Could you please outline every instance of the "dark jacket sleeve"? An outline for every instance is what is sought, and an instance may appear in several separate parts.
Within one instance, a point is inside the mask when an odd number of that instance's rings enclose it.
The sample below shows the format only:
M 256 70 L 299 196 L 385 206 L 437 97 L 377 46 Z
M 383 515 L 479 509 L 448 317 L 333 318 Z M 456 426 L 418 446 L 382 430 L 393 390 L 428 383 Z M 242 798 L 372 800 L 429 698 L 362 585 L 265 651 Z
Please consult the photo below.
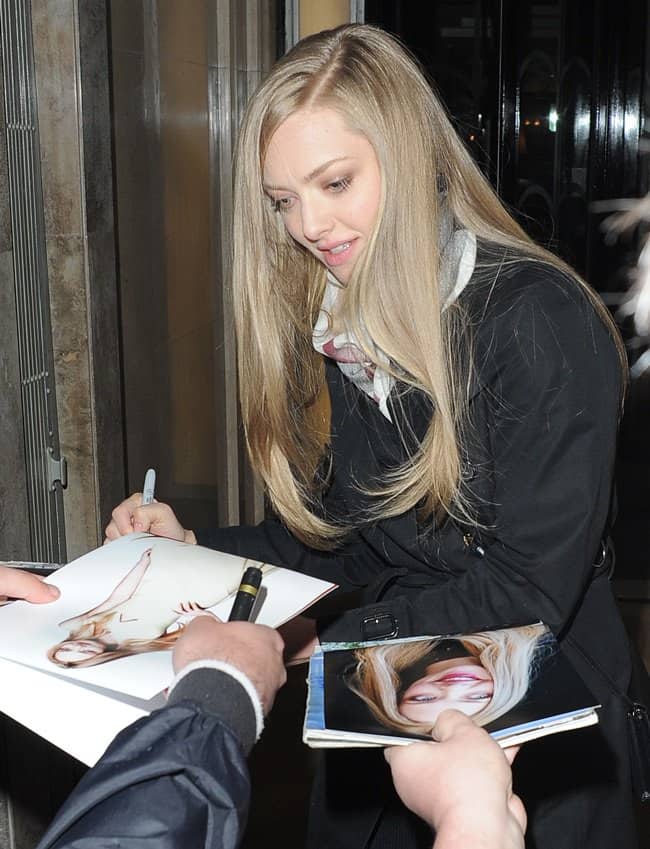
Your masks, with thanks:
M 88 849 L 107 846 L 123 849 L 177 849 L 182 846 L 203 849 L 236 849 L 246 823 L 250 791 L 246 754 L 255 739 L 255 721 L 253 708 L 243 687 L 226 673 L 206 669 L 193 672 L 180 681 L 167 706 L 138 721 L 119 734 L 95 767 L 86 774 L 61 809 L 39 844 L 38 849 Z
M 239 526 L 196 530 L 196 536 L 199 544 L 221 551 L 273 564 L 336 583 L 342 593 L 353 593 L 366 586 L 386 568 L 386 561 L 382 556 L 375 553 L 358 532 L 353 532 L 342 547 L 332 552 L 316 550 L 302 543 L 276 517 L 271 517 L 254 526 Z

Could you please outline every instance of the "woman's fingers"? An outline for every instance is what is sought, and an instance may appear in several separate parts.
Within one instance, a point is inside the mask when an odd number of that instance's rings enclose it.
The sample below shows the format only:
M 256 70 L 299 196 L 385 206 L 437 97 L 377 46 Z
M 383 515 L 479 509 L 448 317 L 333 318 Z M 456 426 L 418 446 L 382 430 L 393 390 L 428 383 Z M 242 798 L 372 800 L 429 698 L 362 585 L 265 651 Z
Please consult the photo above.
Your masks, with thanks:
M 133 512 L 141 504 L 141 493 L 134 493 L 118 505 L 112 512 L 111 520 L 105 530 L 105 534 L 106 540 L 112 540 L 133 532 Z
M 154 535 L 187 542 L 195 542 L 195 538 L 193 533 L 184 529 L 170 506 L 164 503 L 155 501 L 148 505 L 141 505 L 142 498 L 141 493 L 134 493 L 113 510 L 111 520 L 107 526 L 105 532 L 106 541 L 110 541 L 133 532 L 147 532 Z

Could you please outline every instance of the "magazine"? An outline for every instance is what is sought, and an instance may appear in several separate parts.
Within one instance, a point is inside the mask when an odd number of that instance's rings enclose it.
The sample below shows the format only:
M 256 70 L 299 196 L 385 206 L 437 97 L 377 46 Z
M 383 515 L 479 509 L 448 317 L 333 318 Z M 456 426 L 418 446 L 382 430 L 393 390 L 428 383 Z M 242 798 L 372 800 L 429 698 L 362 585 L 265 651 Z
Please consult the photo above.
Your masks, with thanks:
M 563 654 L 549 629 L 542 623 L 524 626 L 472 633 L 357 643 L 326 643 L 311 657 L 308 680 L 309 690 L 303 734 L 304 742 L 313 747 L 356 747 L 402 745 L 431 738 L 431 729 L 440 713 L 447 708 L 455 708 L 469 715 L 504 747 L 521 743 L 550 734 L 597 724 L 599 705 Z
M 33 605 L 18 600 L 0 608 L 0 655 L 3 679 L 0 695 L 0 710 L 85 762 L 92 765 L 118 730 L 163 703 L 162 693 L 173 677 L 170 649 L 186 622 L 206 609 L 223 621 L 227 620 L 244 570 L 251 565 L 262 566 L 263 579 L 251 620 L 276 628 L 306 609 L 335 588 L 334 584 L 283 568 L 147 534 L 130 534 L 80 557 L 44 579 L 60 588 L 60 598 L 50 604 Z

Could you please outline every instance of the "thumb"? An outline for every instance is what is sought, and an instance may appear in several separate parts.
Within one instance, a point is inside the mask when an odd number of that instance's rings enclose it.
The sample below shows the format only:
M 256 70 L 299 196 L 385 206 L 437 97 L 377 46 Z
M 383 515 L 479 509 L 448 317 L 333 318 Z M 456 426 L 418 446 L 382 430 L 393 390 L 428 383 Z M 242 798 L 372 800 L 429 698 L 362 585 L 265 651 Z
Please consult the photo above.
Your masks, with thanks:
M 45 603 L 53 601 L 61 594 L 56 586 L 44 582 L 42 577 L 10 567 L 0 567 L 0 594 L 13 598 L 22 599 L 34 603 Z

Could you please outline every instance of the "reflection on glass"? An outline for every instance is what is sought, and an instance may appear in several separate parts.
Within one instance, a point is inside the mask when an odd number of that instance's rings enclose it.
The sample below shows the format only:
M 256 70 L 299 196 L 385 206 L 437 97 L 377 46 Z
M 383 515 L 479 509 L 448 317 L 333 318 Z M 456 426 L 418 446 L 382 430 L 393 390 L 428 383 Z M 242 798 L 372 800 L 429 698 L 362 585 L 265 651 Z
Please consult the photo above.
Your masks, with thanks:
M 521 46 L 522 51 L 518 74 L 519 106 L 516 121 L 518 131 L 517 142 L 517 195 L 516 204 L 523 225 L 534 239 L 552 248 L 556 234 L 554 211 L 556 146 L 558 125 L 560 121 L 558 110 L 558 75 L 560 31 L 560 9 L 557 1 L 546 3 L 528 3 L 520 9 L 527 22 L 521 31 L 525 33 Z
M 376 24 L 400 37 L 423 63 L 448 110 L 457 130 L 478 163 L 488 174 L 496 168 L 497 150 L 497 111 L 495 105 L 499 99 L 497 36 L 498 3 L 469 0 L 438 0 L 426 3 L 396 3 L 383 0 L 365 0 L 365 21 Z

